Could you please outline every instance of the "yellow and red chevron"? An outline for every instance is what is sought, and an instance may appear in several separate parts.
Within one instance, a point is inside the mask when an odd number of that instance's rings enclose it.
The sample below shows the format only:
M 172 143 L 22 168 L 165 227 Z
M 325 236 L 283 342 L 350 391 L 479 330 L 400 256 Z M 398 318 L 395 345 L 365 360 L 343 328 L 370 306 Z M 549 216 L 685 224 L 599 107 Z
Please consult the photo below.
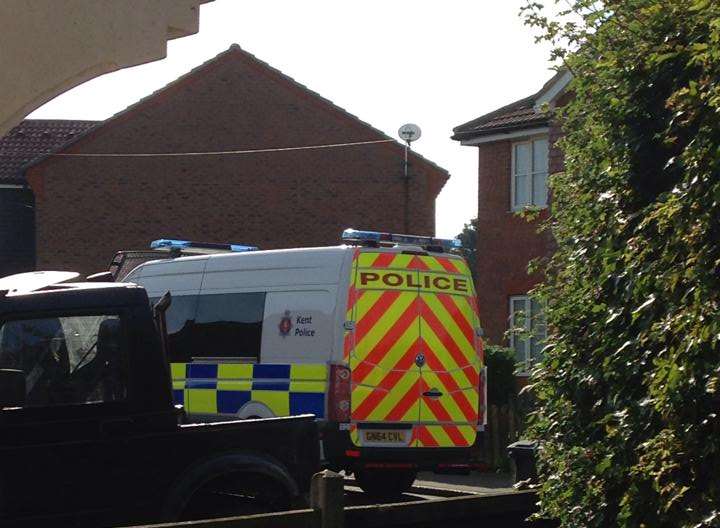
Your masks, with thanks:
M 392 252 L 361 251 L 354 254 L 351 286 L 348 298 L 347 319 L 356 321 L 354 331 L 346 332 L 344 352 L 352 370 L 352 422 L 410 422 L 415 424 L 411 445 L 418 447 L 469 446 L 475 440 L 475 427 L 478 420 L 478 392 L 480 361 L 480 344 L 474 330 L 477 325 L 477 306 L 467 266 L 463 260 L 440 256 L 410 255 Z M 415 358 L 421 351 L 427 360 L 422 369 L 415 364 Z M 424 397 L 423 393 L 433 388 L 443 394 L 438 398 Z M 361 442 L 358 435 L 353 435 L 355 443 Z M 441 292 L 441 288 L 450 289 L 449 293 Z
M 422 424 L 415 427 L 414 432 L 417 447 L 444 447 L 448 446 L 459 447 L 468 447 L 472 445 L 475 440 L 476 431 L 474 425 L 457 425 L 453 424 L 427 425 Z

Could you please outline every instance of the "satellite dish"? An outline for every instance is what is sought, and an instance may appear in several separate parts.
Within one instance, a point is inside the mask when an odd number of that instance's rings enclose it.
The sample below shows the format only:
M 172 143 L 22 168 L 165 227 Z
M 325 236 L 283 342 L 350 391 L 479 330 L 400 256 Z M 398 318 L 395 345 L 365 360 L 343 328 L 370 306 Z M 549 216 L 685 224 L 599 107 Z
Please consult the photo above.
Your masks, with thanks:
M 408 144 L 419 139 L 421 136 L 421 131 L 420 127 L 414 124 L 409 123 L 404 125 L 398 130 L 398 134 L 400 138 L 408 143 Z

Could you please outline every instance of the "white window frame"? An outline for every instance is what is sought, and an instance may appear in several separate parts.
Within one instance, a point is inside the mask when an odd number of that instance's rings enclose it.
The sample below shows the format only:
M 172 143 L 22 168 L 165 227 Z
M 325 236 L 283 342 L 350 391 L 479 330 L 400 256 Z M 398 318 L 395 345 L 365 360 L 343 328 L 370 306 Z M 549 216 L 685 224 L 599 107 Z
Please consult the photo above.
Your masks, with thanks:
M 511 172 L 510 176 L 511 184 L 510 211 L 515 212 L 522 211 L 531 207 L 537 207 L 544 209 L 548 207 L 548 201 L 549 193 L 547 183 L 547 178 L 549 177 L 550 147 L 549 136 L 545 134 L 525 138 L 521 141 L 511 142 Z M 526 204 L 516 205 L 516 147 L 525 144 L 530 145 L 530 157 L 531 169 L 528 175 L 528 185 L 527 194 L 530 202 Z M 547 167 L 542 170 L 537 170 L 534 166 L 534 141 L 545 139 L 548 143 Z M 546 174 L 545 203 L 540 205 L 534 203 L 533 183 L 536 175 Z
M 516 313 L 514 310 L 514 303 L 521 300 L 524 304 L 524 320 L 523 331 L 527 334 L 523 340 L 524 348 L 524 358 L 517 362 L 518 365 L 516 374 L 520 376 L 528 376 L 533 364 L 532 349 L 532 340 L 538 337 L 531 335 L 532 329 L 532 319 L 537 315 L 532 313 L 532 297 L 525 295 L 516 295 L 509 298 L 509 343 L 510 347 L 516 355 L 517 360 L 516 339 L 520 339 L 517 332 L 518 328 L 515 321 Z M 547 339 L 547 328 L 546 325 L 542 340 Z

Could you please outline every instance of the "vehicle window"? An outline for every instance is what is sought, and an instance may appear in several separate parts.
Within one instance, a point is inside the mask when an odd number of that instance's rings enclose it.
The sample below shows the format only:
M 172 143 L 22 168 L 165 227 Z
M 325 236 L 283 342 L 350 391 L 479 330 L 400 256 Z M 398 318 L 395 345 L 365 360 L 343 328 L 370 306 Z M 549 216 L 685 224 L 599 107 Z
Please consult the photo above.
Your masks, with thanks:
M 0 368 L 16 369 L 24 371 L 26 378 L 26 407 L 105 402 L 126 399 L 127 393 L 126 350 L 123 343 L 121 320 L 117 315 L 60 317 L 5 321 L 0 328 Z
M 173 296 L 170 306 L 165 314 L 167 329 L 167 341 L 169 360 L 171 362 L 189 362 L 194 354 L 193 349 L 192 337 L 195 321 L 198 299 L 196 295 L 184 295 L 182 296 Z M 151 306 L 155 304 L 159 298 L 150 299 Z
M 194 346 L 193 357 L 226 357 L 259 358 L 261 343 L 265 293 L 233 293 L 231 294 L 208 294 L 199 296 L 194 330 L 193 334 Z

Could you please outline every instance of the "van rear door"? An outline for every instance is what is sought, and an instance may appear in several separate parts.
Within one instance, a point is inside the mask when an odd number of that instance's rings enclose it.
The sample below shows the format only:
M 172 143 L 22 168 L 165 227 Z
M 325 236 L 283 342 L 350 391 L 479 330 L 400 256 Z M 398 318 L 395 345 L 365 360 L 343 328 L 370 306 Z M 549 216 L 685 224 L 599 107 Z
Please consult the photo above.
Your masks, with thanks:
M 407 254 L 397 250 L 361 249 L 354 255 L 348 318 L 354 322 L 354 330 L 347 335 L 346 353 L 352 372 L 351 435 L 355 444 L 367 447 L 464 447 L 474 443 L 478 412 L 478 388 L 480 361 L 477 352 L 479 345 L 475 329 L 478 325 L 474 292 L 468 268 L 461 258 Z
M 421 351 L 417 273 L 408 267 L 413 257 L 392 251 L 360 250 L 355 253 L 350 291 L 351 319 L 356 325 L 350 335 L 351 343 L 346 348 L 351 371 L 351 435 L 355 444 L 367 447 L 408 447 L 415 444 L 414 431 L 420 416 L 421 375 L 416 360 Z
M 478 418 L 480 364 L 477 307 L 472 280 L 464 259 L 442 256 L 423 256 L 418 260 L 427 268 L 419 271 L 420 335 L 425 358 L 421 371 L 420 424 L 416 433 L 418 447 L 464 447 L 472 445 L 475 441 Z

